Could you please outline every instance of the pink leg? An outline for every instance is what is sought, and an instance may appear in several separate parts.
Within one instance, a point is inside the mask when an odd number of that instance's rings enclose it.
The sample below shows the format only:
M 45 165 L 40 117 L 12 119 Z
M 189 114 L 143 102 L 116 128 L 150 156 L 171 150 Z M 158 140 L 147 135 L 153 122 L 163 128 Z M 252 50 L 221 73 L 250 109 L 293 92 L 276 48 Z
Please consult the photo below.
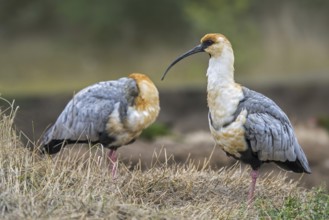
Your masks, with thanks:
M 112 173 L 112 178 L 115 179 L 116 177 L 117 167 L 117 163 L 116 150 L 110 149 L 109 153 L 108 151 L 109 164 L 110 162 L 109 167 L 111 169 Z
M 253 201 L 254 197 L 254 193 L 257 179 L 259 174 L 259 171 L 257 170 L 252 170 L 251 172 L 251 176 L 252 180 L 249 191 L 248 200 L 248 205 L 250 205 Z

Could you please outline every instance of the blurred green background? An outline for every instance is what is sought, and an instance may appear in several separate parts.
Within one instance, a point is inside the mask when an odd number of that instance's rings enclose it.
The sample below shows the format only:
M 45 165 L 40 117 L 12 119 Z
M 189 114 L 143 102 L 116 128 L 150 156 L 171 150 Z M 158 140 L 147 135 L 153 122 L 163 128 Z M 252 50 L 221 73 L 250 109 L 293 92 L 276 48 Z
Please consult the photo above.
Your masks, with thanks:
M 261 85 L 289 84 L 329 84 L 329 0 L 280 0 L 276 1 L 264 0 L 206 0 L 202 1 L 192 0 L 170 0 L 162 1 L 144 0 L 98 1 L 76 0 L 31 0 L 27 1 L 11 0 L 0 0 L 0 93 L 4 96 L 40 96 L 52 94 L 69 94 L 97 81 L 115 79 L 133 72 L 140 72 L 148 74 L 160 88 L 203 87 L 206 82 L 205 75 L 208 57 L 204 55 L 193 56 L 176 66 L 163 83 L 160 78 L 167 65 L 177 56 L 196 45 L 205 33 L 216 32 L 226 35 L 232 43 L 236 57 L 236 80 L 242 83 Z

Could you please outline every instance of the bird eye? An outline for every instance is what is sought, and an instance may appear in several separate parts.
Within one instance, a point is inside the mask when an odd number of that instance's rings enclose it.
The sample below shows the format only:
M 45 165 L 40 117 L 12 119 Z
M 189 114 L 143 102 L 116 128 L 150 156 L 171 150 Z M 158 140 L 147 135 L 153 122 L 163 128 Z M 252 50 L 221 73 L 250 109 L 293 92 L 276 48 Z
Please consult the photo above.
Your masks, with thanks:
M 206 46 L 209 46 L 213 44 L 214 42 L 211 40 L 207 40 L 202 43 Z

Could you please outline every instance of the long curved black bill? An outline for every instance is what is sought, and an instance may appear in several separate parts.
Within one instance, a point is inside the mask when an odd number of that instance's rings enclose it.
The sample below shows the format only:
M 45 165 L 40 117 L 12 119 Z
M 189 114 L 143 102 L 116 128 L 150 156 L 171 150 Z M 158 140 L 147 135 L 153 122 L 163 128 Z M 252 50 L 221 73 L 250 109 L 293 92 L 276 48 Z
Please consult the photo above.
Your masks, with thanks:
M 163 75 L 161 79 L 162 80 L 164 79 L 167 73 L 171 68 L 173 66 L 181 60 L 193 54 L 201 52 L 204 52 L 204 46 L 201 44 L 199 45 L 185 53 L 180 56 L 173 61 L 166 70 Z

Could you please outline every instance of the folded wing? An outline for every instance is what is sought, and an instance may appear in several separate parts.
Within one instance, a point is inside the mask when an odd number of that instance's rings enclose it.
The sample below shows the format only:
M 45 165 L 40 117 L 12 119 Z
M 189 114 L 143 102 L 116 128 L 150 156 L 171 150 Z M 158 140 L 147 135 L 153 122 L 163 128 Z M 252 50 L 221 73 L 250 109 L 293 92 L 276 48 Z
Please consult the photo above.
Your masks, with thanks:
M 42 140 L 43 146 L 53 140 L 70 140 L 74 141 L 78 140 L 82 141 L 87 140 L 93 142 L 98 141 L 101 134 L 105 131 L 105 127 L 109 116 L 115 109 L 119 109 L 119 117 L 123 120 L 126 115 L 126 109 L 133 104 L 134 100 L 138 93 L 138 89 L 134 80 L 129 78 L 121 78 L 121 79 L 114 81 L 101 82 L 90 86 L 77 93 L 69 102 L 54 124 L 47 130 Z
M 245 97 L 239 105 L 239 110 L 246 109 L 248 113 L 247 119 L 245 125 L 245 137 L 250 146 L 253 153 L 257 156 L 260 161 L 267 162 L 273 161 L 285 169 L 291 170 L 295 172 L 303 172 L 310 173 L 311 171 L 306 157 L 295 136 L 293 128 L 287 116 L 273 101 L 259 93 L 243 87 L 243 90 Z

